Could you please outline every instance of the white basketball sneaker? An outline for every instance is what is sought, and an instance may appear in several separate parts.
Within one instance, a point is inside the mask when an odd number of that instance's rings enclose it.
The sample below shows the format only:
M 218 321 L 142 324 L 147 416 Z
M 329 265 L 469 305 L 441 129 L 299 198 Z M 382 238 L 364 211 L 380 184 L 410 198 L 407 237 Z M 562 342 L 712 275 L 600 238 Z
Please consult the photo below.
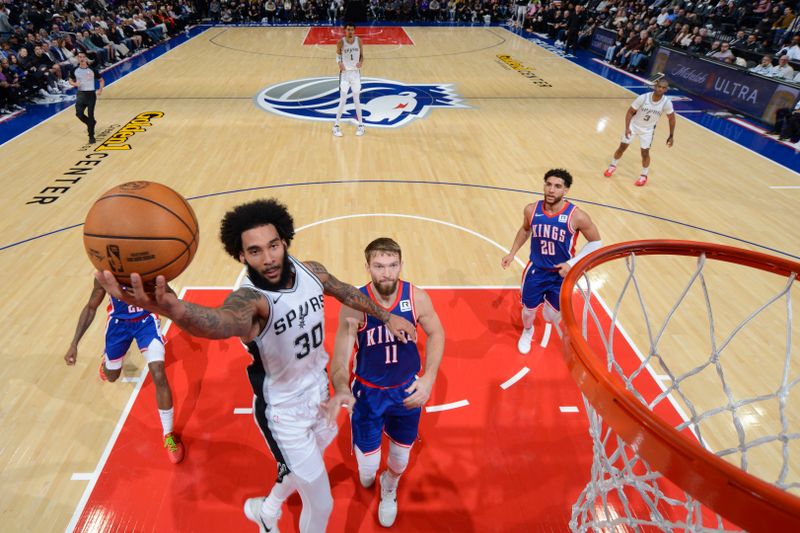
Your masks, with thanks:
M 356 132 L 356 135 L 359 136 L 363 136 L 365 133 L 365 127 L 362 125 L 358 125 Z
M 520 337 L 518 341 L 518 349 L 520 353 L 525 354 L 530 352 L 534 328 L 532 327 L 528 329 L 523 329 Z
M 280 514 L 280 510 L 277 515 L 270 517 L 261 512 L 263 502 L 266 497 L 251 498 L 246 500 L 244 506 L 244 513 L 249 520 L 257 524 L 259 528 L 259 533 L 280 533 L 277 524 Z
M 381 500 L 378 509 L 378 516 L 380 524 L 384 527 L 390 527 L 395 523 L 398 508 L 397 501 L 396 487 L 393 489 L 387 489 L 385 486 L 385 480 L 388 472 L 384 471 L 380 476 L 381 494 Z
M 333 135 L 337 137 L 341 137 L 342 135 L 342 133 L 339 125 L 337 124 L 336 123 L 333 127 Z

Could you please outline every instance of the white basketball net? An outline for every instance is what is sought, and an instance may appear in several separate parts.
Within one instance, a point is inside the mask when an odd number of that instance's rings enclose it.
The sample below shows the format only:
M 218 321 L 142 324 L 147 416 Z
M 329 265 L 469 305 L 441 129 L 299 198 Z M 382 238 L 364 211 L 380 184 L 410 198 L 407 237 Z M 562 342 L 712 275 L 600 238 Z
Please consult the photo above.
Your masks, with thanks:
M 753 308 L 737 310 L 739 315 L 720 331 L 706 279 L 706 257 L 681 258 L 685 264 L 695 259 L 697 265 L 687 267 L 688 283 L 672 304 L 663 302 L 658 320 L 649 312 L 637 273 L 637 263 L 646 259 L 631 254 L 625 257 L 622 290 L 613 308 L 605 310 L 610 317 L 610 326 L 596 314 L 597 295 L 593 293 L 590 276 L 583 274 L 577 291 L 583 298 L 583 305 L 575 307 L 576 320 L 581 324 L 583 337 L 595 336 L 596 355 L 600 357 L 600 343 L 604 348 L 608 371 L 623 383 L 626 389 L 651 410 L 670 408 L 679 411 L 683 421 L 675 426 L 678 431 L 691 431 L 700 445 L 744 470 L 795 494 L 800 486 L 797 469 L 790 468 L 791 450 L 795 452 L 794 461 L 800 461 L 800 393 L 795 390 L 800 378 L 798 359 L 792 360 L 793 321 L 791 297 L 796 275 L 784 279 L 768 273 L 778 283 L 774 294 L 758 293 Z M 730 531 L 739 529 L 705 508 L 691 495 L 678 488 L 657 472 L 609 427 L 584 396 L 593 448 L 593 462 L 590 481 L 573 507 L 570 528 L 574 531 Z M 770 335 L 779 347 L 768 354 L 782 375 L 772 378 L 773 389 L 743 398 L 731 378 L 731 368 L 742 353 L 734 353 L 749 326 L 761 325 L 759 317 L 767 310 L 775 323 Z M 662 345 L 675 333 L 673 323 L 687 305 L 689 293 L 695 305 L 704 300 L 709 333 L 707 359 L 686 366 L 683 353 L 668 353 Z M 620 364 L 615 355 L 615 338 L 619 344 L 621 327 L 632 328 L 618 316 L 624 300 L 640 314 L 639 346 L 649 345 L 636 365 Z M 698 400 L 683 389 L 692 389 L 692 380 L 702 373 L 707 379 L 709 372 L 717 377 L 719 394 L 715 404 L 708 405 L 708 398 Z M 766 403 L 774 407 L 775 427 L 767 434 L 754 435 L 748 423 L 747 414 Z M 748 460 L 766 449 L 772 450 L 774 461 L 768 472 L 761 471 Z M 635 383 L 647 373 L 660 376 L 658 388 L 650 392 L 638 390 Z M 720 423 L 724 416 L 730 430 L 728 443 L 720 444 L 710 423 Z M 748 267 L 726 266 L 739 269 L 743 275 L 761 272 Z M 760 349 L 746 357 L 763 356 Z

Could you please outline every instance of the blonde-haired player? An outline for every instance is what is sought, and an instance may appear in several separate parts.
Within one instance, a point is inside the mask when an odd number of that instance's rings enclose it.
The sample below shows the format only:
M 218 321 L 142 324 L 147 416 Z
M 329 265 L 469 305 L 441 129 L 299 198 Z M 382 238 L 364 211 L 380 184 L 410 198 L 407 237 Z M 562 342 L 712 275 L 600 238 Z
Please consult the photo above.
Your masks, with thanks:
M 356 116 L 358 123 L 356 135 L 360 136 L 365 133 L 362 118 L 360 99 L 361 82 L 360 69 L 363 63 L 363 49 L 360 38 L 355 35 L 355 26 L 349 22 L 345 26 L 345 37 L 337 42 L 337 61 L 340 72 L 340 100 L 336 115 L 336 119 L 333 129 L 334 136 L 341 137 L 342 133 L 339 125 L 347 99 L 348 90 L 352 90 Z
M 656 124 L 662 113 L 667 113 L 670 131 L 666 143 L 668 147 L 672 147 L 675 127 L 676 123 L 674 111 L 671 101 L 665 94 L 669 87 L 669 82 L 663 77 L 657 83 L 653 92 L 643 94 L 636 98 L 626 113 L 624 134 L 607 170 L 603 173 L 605 177 L 611 177 L 617 167 L 617 163 L 632 141 L 634 136 L 639 137 L 642 160 L 642 171 L 634 185 L 643 186 L 647 183 L 650 161 L 649 149 L 652 144 Z

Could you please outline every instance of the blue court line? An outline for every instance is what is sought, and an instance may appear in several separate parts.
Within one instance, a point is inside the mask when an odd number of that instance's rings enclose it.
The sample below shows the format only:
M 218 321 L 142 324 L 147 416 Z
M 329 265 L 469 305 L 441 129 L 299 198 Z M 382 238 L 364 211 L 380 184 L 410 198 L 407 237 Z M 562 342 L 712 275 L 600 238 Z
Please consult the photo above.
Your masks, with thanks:
M 383 180 L 373 179 L 355 180 L 327 180 L 259 186 L 236 189 L 199 195 L 188 198 L 188 200 L 198 200 L 221 196 L 258 191 L 292 187 L 309 187 L 331 185 L 360 184 L 395 184 L 441 186 L 473 188 L 501 192 L 509 192 L 542 197 L 542 193 L 523 189 L 488 185 L 453 182 L 432 182 L 420 180 Z M 575 198 L 570 199 L 576 202 L 641 216 L 700 231 L 728 239 L 792 258 L 800 261 L 800 256 L 720 232 L 661 216 L 603 203 Z M 45 237 L 82 226 L 84 226 L 80 223 L 49 232 L 0 247 L 0 252 L 11 248 Z

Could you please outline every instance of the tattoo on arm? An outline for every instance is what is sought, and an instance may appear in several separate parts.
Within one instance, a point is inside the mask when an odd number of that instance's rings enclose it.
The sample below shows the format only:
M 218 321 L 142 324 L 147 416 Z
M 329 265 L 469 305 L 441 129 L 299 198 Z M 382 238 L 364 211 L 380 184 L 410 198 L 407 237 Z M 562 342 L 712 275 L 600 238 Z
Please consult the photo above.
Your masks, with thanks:
M 222 306 L 217 308 L 210 308 L 184 301 L 185 313 L 180 319 L 175 321 L 178 326 L 195 336 L 216 339 L 222 339 L 236 336 L 240 337 L 244 336 L 249 332 L 256 314 L 256 302 L 263 297 L 254 291 L 245 289 L 239 289 L 228 296 Z
M 349 284 L 342 282 L 334 277 L 324 266 L 317 262 L 310 261 L 305 263 L 320 280 L 323 285 L 325 294 L 333 296 L 342 303 L 356 310 L 365 312 L 385 322 L 389 321 L 391 314 L 387 311 L 377 306 L 374 302 L 355 287 Z

